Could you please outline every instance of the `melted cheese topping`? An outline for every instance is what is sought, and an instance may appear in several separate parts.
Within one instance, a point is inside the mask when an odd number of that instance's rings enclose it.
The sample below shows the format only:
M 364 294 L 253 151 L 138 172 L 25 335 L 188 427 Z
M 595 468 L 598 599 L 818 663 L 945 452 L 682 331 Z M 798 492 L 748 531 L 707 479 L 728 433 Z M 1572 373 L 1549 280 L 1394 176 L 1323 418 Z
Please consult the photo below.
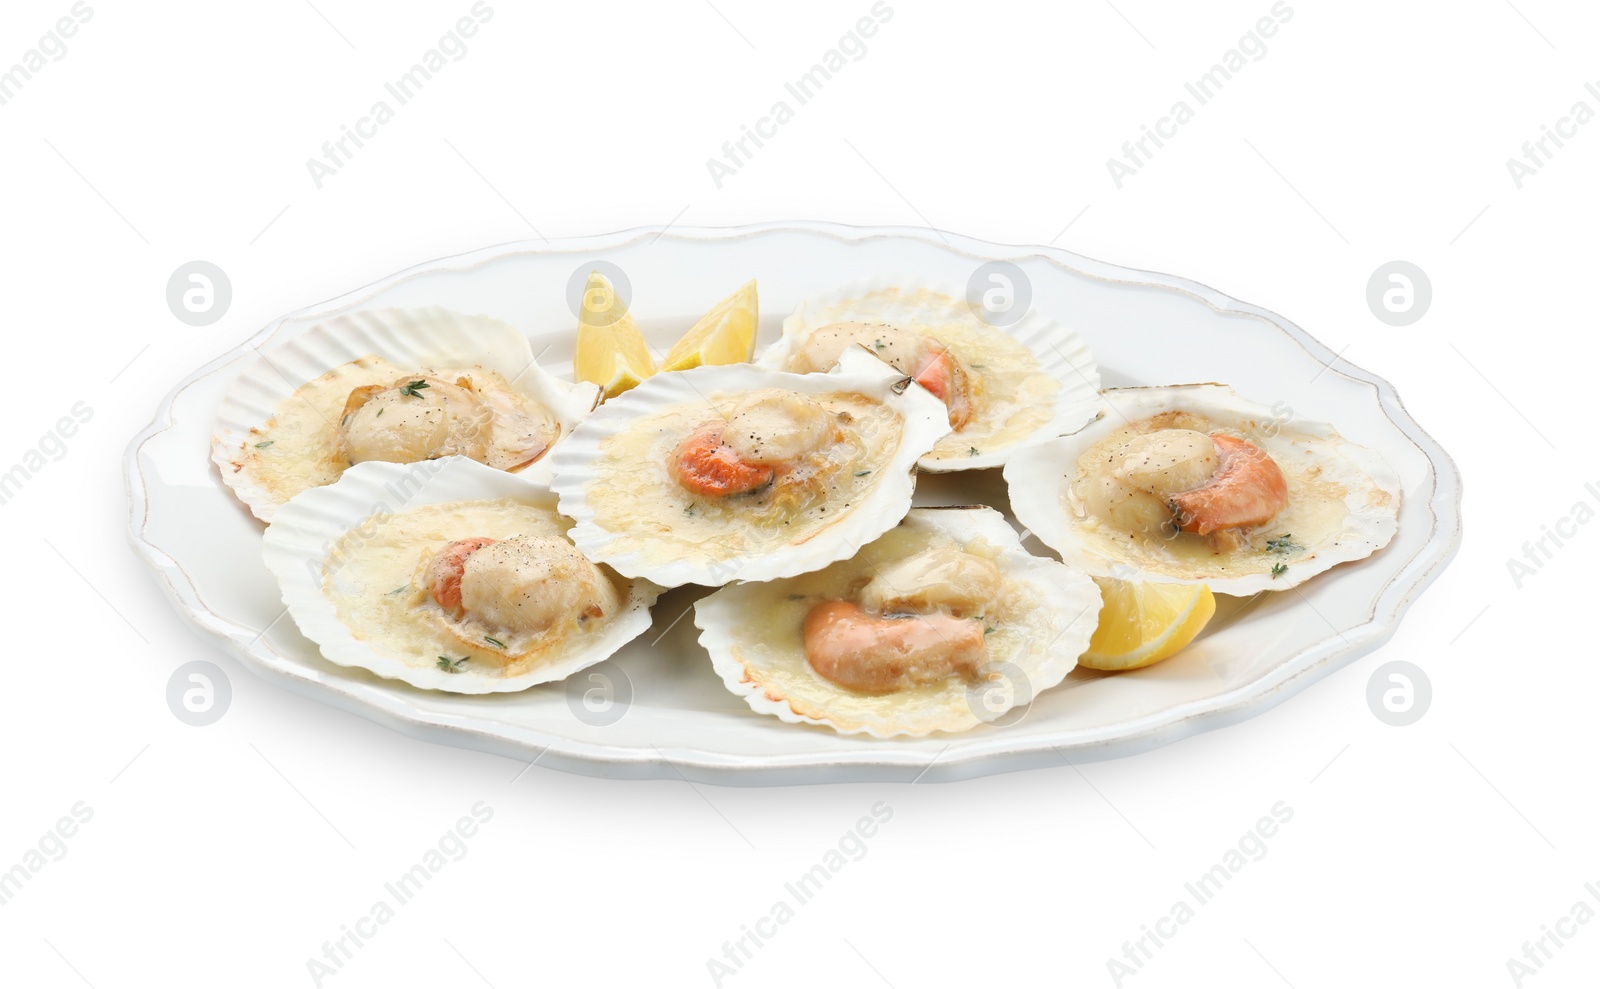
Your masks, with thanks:
M 970 316 L 928 325 L 907 316 L 897 318 L 896 308 L 914 309 L 914 298 L 897 303 L 898 289 L 868 295 L 861 303 L 874 314 L 840 328 L 818 327 L 788 360 L 786 369 L 802 373 L 829 369 L 818 365 L 827 360 L 835 361 L 846 346 L 861 343 L 907 374 L 914 350 L 909 337 L 931 337 L 949 351 L 967 372 L 974 414 L 962 427 L 938 441 L 930 456 L 956 460 L 1018 443 L 1051 420 L 1062 384 L 1043 369 L 1037 357 L 1028 347 L 1006 334 Z
M 412 379 L 400 387 L 373 386 L 352 392 L 338 427 L 340 455 L 350 464 L 374 461 L 406 464 L 451 455 L 462 455 L 483 463 L 486 459 L 492 414 L 469 389 L 437 377 L 427 376 Z
M 401 513 L 375 515 L 336 541 L 323 565 L 323 589 L 344 625 L 376 651 L 420 667 L 436 666 L 446 656 L 456 670 L 495 676 L 515 676 L 580 651 L 617 611 L 630 586 L 607 568 L 598 568 L 581 557 L 564 536 L 571 523 L 552 510 L 510 498 L 424 506 Z M 462 596 L 469 618 L 453 623 L 428 592 L 427 569 L 434 556 L 451 542 L 476 535 L 499 540 L 469 556 L 462 578 Z M 588 607 L 600 603 L 604 616 L 584 615 Z M 547 553 L 545 542 L 559 542 L 566 549 Z M 504 648 L 487 640 L 492 635 Z
M 538 459 L 559 436 L 559 425 L 541 404 L 513 388 L 499 373 L 480 367 L 453 369 L 405 369 L 371 354 L 335 368 L 293 392 L 242 445 L 234 462 L 280 503 L 307 489 L 333 483 L 354 461 L 381 460 L 406 463 L 458 453 L 500 469 L 517 470 Z M 395 384 L 424 379 L 431 386 L 406 396 Z
M 1056 379 L 1043 371 L 1036 356 L 1025 345 L 985 325 L 956 322 L 940 327 L 930 327 L 928 331 L 956 357 L 968 373 L 974 407 L 973 417 L 959 430 L 938 441 L 932 455 L 942 459 L 957 459 L 971 455 L 972 449 L 984 454 L 995 448 L 1016 444 L 1045 424 L 1054 415 L 1056 399 L 1063 386 Z
M 836 439 L 811 448 L 771 484 L 748 494 L 723 497 L 700 497 L 683 488 L 672 472 L 675 450 L 686 437 L 708 424 L 758 408 L 764 420 L 796 396 L 783 390 L 766 389 L 742 394 L 713 393 L 705 403 L 679 405 L 642 417 L 626 430 L 602 441 L 587 493 L 596 526 L 615 535 L 606 552 L 631 550 L 638 539 L 648 562 L 658 562 L 686 556 L 717 561 L 741 557 L 815 538 L 860 503 L 892 460 L 904 423 L 894 410 L 861 394 L 844 392 L 804 396 L 826 413 Z M 750 442 L 763 447 L 795 441 L 791 427 L 766 420 Z
M 822 404 L 796 392 L 780 392 L 776 394 L 757 394 L 740 401 L 730 411 L 722 439 L 745 463 L 777 466 L 800 460 L 825 443 L 838 422 Z
M 901 605 L 936 606 L 943 600 L 970 602 L 979 594 L 990 602 L 980 616 L 985 624 L 986 666 L 1014 662 L 1030 648 L 1043 650 L 1052 638 L 1050 619 L 1038 606 L 1031 587 L 995 566 L 1000 550 L 977 538 L 962 544 L 938 531 L 900 526 L 864 548 L 854 557 L 810 574 L 747 586 L 750 594 L 749 619 L 732 629 L 734 654 L 771 697 L 784 699 L 798 712 L 811 717 L 838 716 L 841 721 L 856 722 L 866 716 L 890 716 L 909 725 L 935 720 L 952 725 L 973 722 L 968 683 L 958 676 L 885 694 L 869 694 L 844 689 L 816 673 L 806 657 L 801 625 L 810 609 L 824 600 L 863 600 L 873 592 L 875 577 L 898 572 L 901 581 L 912 576 L 901 565 L 911 560 L 913 569 L 928 570 L 927 593 L 920 595 L 902 586 L 893 593 Z M 955 612 L 966 617 L 966 607 Z
M 1079 536 L 1093 549 L 1143 572 L 1190 579 L 1270 573 L 1275 566 L 1308 558 L 1339 539 L 1346 522 L 1346 487 L 1322 476 L 1327 454 L 1316 439 L 1285 432 L 1266 437 L 1249 422 L 1244 429 L 1191 412 L 1173 411 L 1142 419 L 1116 430 L 1084 452 L 1062 486 L 1061 502 Z M 1158 492 L 1176 493 L 1204 482 L 1210 433 L 1223 433 L 1254 443 L 1275 459 L 1288 487 L 1288 505 L 1268 522 L 1236 531 L 1241 538 L 1231 547 L 1194 534 L 1178 532 L 1169 524 L 1173 512 Z M 1184 435 L 1186 430 L 1206 441 L 1204 446 Z
M 452 629 L 464 642 L 477 643 L 490 636 L 504 643 L 505 651 L 516 654 L 542 650 L 553 633 L 558 636 L 573 628 L 617 613 L 621 597 L 605 575 L 562 536 L 519 535 L 478 549 L 466 558 L 460 584 L 461 604 L 466 617 Z
M 789 361 L 789 369 L 801 373 L 826 372 L 835 366 L 845 349 L 857 345 L 864 346 L 905 375 L 914 375 L 920 370 L 918 366 L 926 351 L 922 337 L 914 332 L 884 323 L 844 322 L 823 326 L 813 330 Z
M 866 610 L 879 614 L 906 613 L 925 613 L 932 610 L 943 610 L 963 618 L 980 612 L 999 594 L 1002 579 L 999 569 L 992 560 L 957 546 L 952 539 L 932 540 L 928 548 L 880 567 L 858 595 L 859 602 Z

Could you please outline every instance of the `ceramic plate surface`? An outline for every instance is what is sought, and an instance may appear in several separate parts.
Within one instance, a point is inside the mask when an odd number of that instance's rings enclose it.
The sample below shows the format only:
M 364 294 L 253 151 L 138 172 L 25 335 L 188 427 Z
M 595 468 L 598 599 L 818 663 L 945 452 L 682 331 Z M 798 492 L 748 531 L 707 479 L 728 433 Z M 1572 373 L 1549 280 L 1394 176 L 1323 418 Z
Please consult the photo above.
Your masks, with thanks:
M 1285 319 L 1185 279 L 1122 268 L 1046 247 L 1009 247 L 929 230 L 786 223 L 722 229 L 652 228 L 578 239 L 506 245 L 419 266 L 272 324 L 179 384 L 127 450 L 131 540 L 183 616 L 262 676 L 409 734 L 586 774 L 756 784 L 844 781 L 938 781 L 1134 753 L 1254 715 L 1378 646 L 1392 634 L 1407 607 L 1452 558 L 1460 539 L 1460 477 L 1452 460 L 1410 416 L 1389 383 L 1350 364 Z M 1263 595 L 1245 610 L 1224 600 L 1205 634 L 1178 657 L 1147 669 L 1110 676 L 1080 669 L 1039 697 L 1017 724 L 914 739 L 877 739 L 763 717 L 724 689 L 684 613 L 704 590 L 680 587 L 656 602 L 654 627 L 619 651 L 610 664 L 615 720 L 595 716 L 584 677 L 489 698 L 426 692 L 328 662 L 285 620 L 275 579 L 260 561 L 262 526 L 226 488 L 208 454 L 212 425 L 231 386 L 260 349 L 280 344 L 333 317 L 365 309 L 436 306 L 492 315 L 527 332 L 544 368 L 570 379 L 576 317 L 566 301 L 568 279 L 598 259 L 620 266 L 631 282 L 631 310 L 659 353 L 730 289 L 758 277 L 763 309 L 757 350 L 777 339 L 782 320 L 800 299 L 875 272 L 923 271 L 930 280 L 961 285 L 985 261 L 1010 260 L 1030 279 L 1033 305 L 1046 314 L 1068 314 L 1091 348 L 1105 387 L 1222 380 L 1267 406 L 1277 403 L 1379 452 L 1400 478 L 1403 494 L 1398 534 L 1383 552 L 1321 575 L 1290 594 Z M 919 478 L 917 504 L 1008 506 L 999 470 Z M 1041 556 L 1050 551 L 1030 537 L 1026 545 Z

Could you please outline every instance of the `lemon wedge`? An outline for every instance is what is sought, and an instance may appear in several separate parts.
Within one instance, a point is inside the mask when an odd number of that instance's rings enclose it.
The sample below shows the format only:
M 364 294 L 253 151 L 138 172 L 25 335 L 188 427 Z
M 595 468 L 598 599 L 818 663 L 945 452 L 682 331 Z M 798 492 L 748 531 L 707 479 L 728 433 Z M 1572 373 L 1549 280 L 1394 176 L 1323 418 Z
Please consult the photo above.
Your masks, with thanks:
M 654 362 L 641 332 L 609 280 L 597 271 L 591 273 L 584 288 L 576 340 L 574 371 L 577 378 L 600 386 L 608 400 L 634 387 L 655 372 Z
M 1130 670 L 1150 665 L 1174 655 L 1195 639 L 1215 613 L 1215 601 L 1212 591 L 1204 585 L 1151 583 L 1096 577 L 1103 599 L 1098 626 L 1078 664 L 1087 668 L 1106 671 Z
M 758 303 L 756 281 L 751 280 L 715 306 L 675 343 L 664 359 L 660 371 L 684 370 L 703 365 L 717 365 L 747 362 L 752 358 L 758 324 Z

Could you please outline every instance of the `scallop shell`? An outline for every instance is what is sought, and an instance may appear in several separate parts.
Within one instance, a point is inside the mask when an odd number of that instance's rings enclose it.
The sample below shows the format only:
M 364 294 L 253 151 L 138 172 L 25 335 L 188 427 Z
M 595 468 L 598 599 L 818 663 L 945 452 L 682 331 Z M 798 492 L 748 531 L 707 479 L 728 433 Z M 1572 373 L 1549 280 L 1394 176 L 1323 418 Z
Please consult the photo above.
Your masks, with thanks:
M 1157 387 L 1106 389 L 1107 412 L 1095 423 L 1074 434 L 1042 444 L 1029 457 L 1010 462 L 1004 470 L 1014 516 L 1067 563 L 1096 576 L 1126 577 L 1162 583 L 1207 584 L 1214 592 L 1240 596 L 1291 588 L 1341 563 L 1363 559 L 1387 545 L 1397 531 L 1401 489 L 1399 476 L 1377 452 L 1344 439 L 1330 424 L 1286 417 L 1278 411 L 1241 398 L 1229 386 L 1212 383 Z M 1307 556 L 1287 562 L 1277 578 L 1266 572 L 1232 577 L 1203 576 L 1181 577 L 1142 570 L 1086 541 L 1071 521 L 1064 497 L 1078 459 L 1087 449 L 1127 423 L 1176 408 L 1204 414 L 1216 422 L 1242 430 L 1289 472 L 1294 465 L 1320 468 L 1322 477 L 1346 488 L 1344 524 L 1306 546 Z
M 356 636 L 339 618 L 332 601 L 322 592 L 321 575 L 327 557 L 339 539 L 373 515 L 450 502 L 515 498 L 554 511 L 557 499 L 546 487 L 462 457 L 452 457 L 412 464 L 373 462 L 354 465 L 332 484 L 303 491 L 282 506 L 263 536 L 263 558 L 277 579 L 288 613 L 304 635 L 318 645 L 323 656 L 336 665 L 358 668 L 423 689 L 465 694 L 509 693 L 560 679 L 604 660 L 651 626 L 650 608 L 663 589 L 645 580 L 632 581 L 622 609 L 584 650 L 513 677 L 497 677 L 469 669 L 457 673 L 409 664 L 399 657 L 382 654 Z
M 923 471 L 942 472 L 992 468 L 1004 465 L 1016 450 L 1081 428 L 1101 410 L 1099 369 L 1084 339 L 1074 330 L 1032 308 L 1020 319 L 1006 326 L 990 325 L 975 315 L 961 290 L 910 277 L 856 282 L 802 301 L 784 322 L 781 337 L 760 354 L 756 364 L 782 371 L 815 329 L 832 323 L 850 321 L 894 323 L 896 315 L 927 327 L 960 323 L 978 331 L 1009 336 L 1032 351 L 1043 371 L 1061 383 L 1050 418 L 1018 440 L 973 454 L 926 454 L 917 464 Z M 970 364 L 972 357 L 952 348 Z
M 599 403 L 600 391 L 594 384 L 561 381 L 539 365 L 526 335 L 509 324 L 483 315 L 465 315 L 438 306 L 415 309 L 388 309 L 352 312 L 317 325 L 262 352 L 241 373 L 218 408 L 211 454 L 224 480 L 259 519 L 269 522 L 282 503 L 250 476 L 250 471 L 236 469 L 235 456 L 251 435 L 251 429 L 265 423 L 298 388 L 343 364 L 373 354 L 402 368 L 478 365 L 494 371 L 549 410 L 560 430 L 555 446 Z M 548 483 L 550 451 L 519 474 L 536 483 Z
M 725 686 L 758 713 L 772 715 L 788 723 L 824 725 L 844 734 L 865 733 L 879 738 L 965 731 L 986 723 L 997 726 L 1018 722 L 1037 693 L 1058 685 L 1074 668 L 1096 629 L 1102 594 L 1087 575 L 1060 563 L 1028 553 L 1004 515 L 988 507 L 914 508 L 900 525 L 943 533 L 964 545 L 978 538 L 1001 550 L 996 560 L 1005 578 L 1023 583 L 1037 604 L 1030 613 L 1046 620 L 1012 655 L 990 660 L 1002 679 L 971 686 L 951 681 L 934 704 L 901 710 L 894 705 L 894 694 L 873 696 L 853 693 L 814 674 L 804 690 L 786 693 L 761 656 L 739 648 L 740 631 L 771 626 L 772 617 L 758 604 L 760 595 L 794 585 L 794 580 L 763 585 L 743 583 L 727 586 L 697 601 L 694 622 L 702 631 L 700 638 Z
M 561 512 L 577 522 L 568 535 L 590 560 L 607 563 L 621 574 L 644 577 L 669 588 L 692 583 L 718 587 L 735 579 L 760 581 L 806 573 L 846 557 L 899 522 L 911 506 L 916 460 L 950 430 L 943 403 L 886 364 L 857 347 L 831 373 L 802 375 L 774 371 L 743 364 L 699 367 L 685 371 L 657 373 L 637 387 L 609 401 L 587 418 L 552 456 L 555 477 L 550 487 L 559 495 Z M 707 555 L 650 560 L 651 537 L 647 532 L 623 533 L 608 531 L 597 524 L 589 496 L 604 441 L 626 431 L 643 416 L 677 406 L 706 403 L 708 394 L 782 388 L 805 394 L 855 392 L 885 403 L 901 417 L 902 427 L 898 445 L 866 495 L 813 538 L 772 551 L 718 559 Z M 626 534 L 627 546 L 616 546 Z

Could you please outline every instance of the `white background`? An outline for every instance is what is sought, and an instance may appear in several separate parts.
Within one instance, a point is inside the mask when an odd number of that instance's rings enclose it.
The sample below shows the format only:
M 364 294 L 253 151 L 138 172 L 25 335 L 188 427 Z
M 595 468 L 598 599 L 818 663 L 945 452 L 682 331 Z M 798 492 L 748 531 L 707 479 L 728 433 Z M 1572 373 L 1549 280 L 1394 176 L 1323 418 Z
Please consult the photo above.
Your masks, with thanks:
M 0 913 L 0 983 L 21 986 L 312 986 L 306 966 L 479 800 L 495 814 L 454 862 L 323 985 L 713 985 L 706 966 L 879 800 L 894 816 L 835 880 L 724 986 L 1115 985 L 1107 966 L 1280 800 L 1294 816 L 1237 877 L 1124 986 L 1515 985 L 1506 963 L 1600 881 L 1593 795 L 1593 525 L 1517 588 L 1505 562 L 1591 496 L 1596 192 L 1600 123 L 1585 126 L 1519 191 L 1505 163 L 1568 111 L 1600 74 L 1594 5 L 1537 0 L 1420 4 L 1291 2 L 1293 19 L 1120 191 L 1105 167 L 1271 8 L 1270 0 L 937 4 L 893 0 L 893 19 L 748 165 L 717 189 L 704 164 L 869 11 L 867 0 L 768 5 L 742 0 L 518 5 L 502 0 L 468 49 L 318 191 L 304 163 L 470 9 L 469 1 L 288 0 L 270 5 L 94 3 L 91 20 L 1 111 L 5 392 L 0 469 L 18 461 L 80 399 L 95 416 L 0 513 L 7 554 L 0 870 L 12 866 L 80 800 L 94 816 Z M 669 221 L 706 225 L 798 218 L 930 225 L 1009 243 L 1053 243 L 1102 260 L 1185 275 L 1279 312 L 1397 386 L 1412 412 L 1457 458 L 1468 482 L 1463 550 L 1387 645 L 1258 718 L 1135 758 L 948 784 L 743 789 L 583 779 L 492 757 L 412 740 L 262 682 L 182 625 L 126 545 L 120 454 L 172 383 L 278 316 L 425 260 L 535 234 L 559 237 Z M 168 313 L 163 289 L 176 266 L 200 257 L 222 266 L 234 283 L 233 308 L 215 326 L 189 328 Z M 193 729 L 171 716 L 163 694 L 171 671 L 197 657 L 218 662 L 233 683 L 233 706 L 217 725 Z M 1433 707 L 1411 728 L 1380 724 L 1363 696 L 1372 671 L 1392 658 L 1418 662 L 1433 680 Z M 1394 258 L 1418 263 L 1432 278 L 1433 307 L 1411 327 L 1386 327 L 1366 309 L 1368 275 Z M 33 47 L 71 2 L 10 0 L 0 11 L 0 68 Z M 1586 924 L 1523 985 L 1580 986 L 1600 970 L 1600 923 Z

